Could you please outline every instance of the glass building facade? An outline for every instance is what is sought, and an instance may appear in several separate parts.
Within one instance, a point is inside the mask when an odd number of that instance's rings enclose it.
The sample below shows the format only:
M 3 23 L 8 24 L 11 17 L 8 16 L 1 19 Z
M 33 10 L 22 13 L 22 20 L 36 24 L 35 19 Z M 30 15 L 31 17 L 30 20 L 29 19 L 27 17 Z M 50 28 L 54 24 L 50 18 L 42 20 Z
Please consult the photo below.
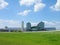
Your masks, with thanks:
M 40 22 L 37 26 L 38 30 L 41 31 L 39 30 L 44 30 L 44 22 Z
M 29 21 L 26 25 L 26 30 L 29 31 L 43 31 L 44 29 L 44 22 L 40 22 L 37 26 L 32 26 L 31 28 L 31 23 Z
M 26 25 L 26 29 L 27 31 L 31 31 L 31 23 L 29 21 Z

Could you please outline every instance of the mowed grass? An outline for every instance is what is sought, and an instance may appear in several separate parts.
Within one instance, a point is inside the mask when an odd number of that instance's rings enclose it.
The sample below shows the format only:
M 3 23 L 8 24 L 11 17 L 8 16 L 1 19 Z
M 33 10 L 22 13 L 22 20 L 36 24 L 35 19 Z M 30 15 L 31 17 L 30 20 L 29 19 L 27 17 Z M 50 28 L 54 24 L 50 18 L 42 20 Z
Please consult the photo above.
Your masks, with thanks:
M 60 31 L 56 31 L 52 32 L 28 32 L 30 33 L 24 32 L 19 32 L 21 33 L 15 32 L 9 32 L 11 33 L 7 32 L 0 32 L 0 45 L 60 45 Z

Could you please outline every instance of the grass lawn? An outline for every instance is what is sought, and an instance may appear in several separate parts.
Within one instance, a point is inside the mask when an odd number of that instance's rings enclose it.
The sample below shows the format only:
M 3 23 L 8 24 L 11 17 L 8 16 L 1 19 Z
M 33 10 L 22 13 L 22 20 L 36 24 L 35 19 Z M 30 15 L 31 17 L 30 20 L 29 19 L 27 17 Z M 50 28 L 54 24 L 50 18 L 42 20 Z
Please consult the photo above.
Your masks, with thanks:
M 30 33 L 18 32 L 20 33 L 16 32 L 0 32 L 0 45 L 60 45 L 60 31 L 56 31 L 52 32 L 34 32 Z

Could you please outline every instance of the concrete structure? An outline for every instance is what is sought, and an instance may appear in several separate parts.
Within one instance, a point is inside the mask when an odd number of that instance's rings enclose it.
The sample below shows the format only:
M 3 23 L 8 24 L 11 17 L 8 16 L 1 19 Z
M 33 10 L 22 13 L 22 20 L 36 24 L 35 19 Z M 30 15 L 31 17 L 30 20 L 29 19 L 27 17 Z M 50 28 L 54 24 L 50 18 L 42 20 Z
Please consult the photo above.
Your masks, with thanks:
M 21 26 L 21 30 L 24 31 L 24 21 L 22 21 Z

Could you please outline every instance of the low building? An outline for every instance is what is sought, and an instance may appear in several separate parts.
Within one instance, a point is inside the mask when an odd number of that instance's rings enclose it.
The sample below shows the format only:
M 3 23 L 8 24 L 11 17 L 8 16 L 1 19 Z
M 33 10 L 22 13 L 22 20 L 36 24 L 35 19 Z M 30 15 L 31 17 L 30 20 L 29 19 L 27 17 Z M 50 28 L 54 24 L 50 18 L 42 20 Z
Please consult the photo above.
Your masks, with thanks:
M 51 31 L 52 29 L 52 31 L 57 29 L 54 27 L 48 27 L 44 29 L 47 31 Z
M 38 31 L 37 26 L 32 26 L 31 29 L 31 31 L 37 31 L 37 29 Z
M 0 29 L 0 32 L 9 32 L 9 30 L 4 29 Z

